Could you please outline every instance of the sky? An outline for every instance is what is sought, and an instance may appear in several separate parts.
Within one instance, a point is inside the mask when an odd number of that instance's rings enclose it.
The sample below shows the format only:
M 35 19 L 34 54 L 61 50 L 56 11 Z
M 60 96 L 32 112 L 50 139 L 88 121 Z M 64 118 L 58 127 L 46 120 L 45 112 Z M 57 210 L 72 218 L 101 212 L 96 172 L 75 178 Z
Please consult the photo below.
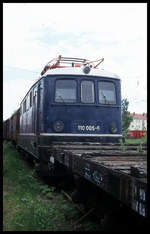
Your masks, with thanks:
M 11 116 L 15 110 L 19 108 L 20 103 L 33 83 L 38 79 L 43 68 L 50 60 L 61 55 L 65 57 L 72 57 L 85 58 L 91 60 L 95 60 L 100 58 L 104 58 L 104 62 L 99 67 L 119 75 L 121 79 L 121 87 L 122 99 L 127 98 L 129 102 L 129 111 L 139 113 L 147 112 L 147 3 L 3 3 L 3 119 L 5 120 Z

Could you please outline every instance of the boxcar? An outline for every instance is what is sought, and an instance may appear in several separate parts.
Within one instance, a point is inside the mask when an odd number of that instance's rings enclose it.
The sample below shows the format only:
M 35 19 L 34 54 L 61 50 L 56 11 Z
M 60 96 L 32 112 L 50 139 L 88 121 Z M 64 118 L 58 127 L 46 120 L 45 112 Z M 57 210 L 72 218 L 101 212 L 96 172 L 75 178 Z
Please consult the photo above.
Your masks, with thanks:
M 14 143 L 17 144 L 19 129 L 20 112 L 20 107 L 19 109 L 17 109 L 13 115 L 8 119 L 3 122 L 3 138 L 6 140 L 10 140 Z
M 6 136 L 7 132 L 6 125 L 6 121 L 3 121 L 3 139 L 6 140 L 8 138 Z
M 20 114 L 20 108 L 12 115 L 11 120 L 11 131 L 12 129 L 11 135 L 11 139 L 14 144 L 17 144 L 18 138 L 19 128 Z
M 13 122 L 12 115 L 9 120 L 9 140 L 12 140 L 13 130 L 13 124 L 12 120 Z
M 3 124 L 3 136 L 4 140 L 9 140 L 10 139 L 9 134 L 9 129 L 10 119 L 8 119 L 4 121 Z

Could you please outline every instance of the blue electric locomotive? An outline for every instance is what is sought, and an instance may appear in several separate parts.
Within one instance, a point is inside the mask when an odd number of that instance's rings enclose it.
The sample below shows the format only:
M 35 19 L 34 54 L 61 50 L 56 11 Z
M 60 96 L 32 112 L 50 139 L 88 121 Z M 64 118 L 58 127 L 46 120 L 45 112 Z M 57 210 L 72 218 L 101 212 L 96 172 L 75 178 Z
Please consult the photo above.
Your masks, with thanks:
M 52 141 L 86 141 L 109 142 L 117 142 L 122 137 L 121 122 L 121 96 L 120 79 L 117 75 L 96 68 L 104 60 L 102 59 L 92 62 L 85 59 L 70 58 L 58 56 L 58 58 L 49 62 L 42 71 L 40 79 L 33 85 L 21 103 L 20 110 L 20 131 L 18 139 L 18 145 L 39 159 L 39 148 L 50 145 Z M 62 67 L 62 63 L 68 64 Z M 96 66 L 94 62 L 98 62 Z

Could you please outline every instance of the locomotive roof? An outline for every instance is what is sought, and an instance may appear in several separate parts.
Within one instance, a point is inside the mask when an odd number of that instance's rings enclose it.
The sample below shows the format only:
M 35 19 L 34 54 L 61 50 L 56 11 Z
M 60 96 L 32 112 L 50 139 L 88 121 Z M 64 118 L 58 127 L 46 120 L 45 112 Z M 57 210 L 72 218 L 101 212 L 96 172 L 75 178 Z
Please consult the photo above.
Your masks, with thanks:
M 64 75 L 77 75 L 94 76 L 98 76 L 111 78 L 120 79 L 120 78 L 117 74 L 101 69 L 97 69 L 91 68 L 90 72 L 87 74 L 86 75 L 83 71 L 83 67 L 78 67 L 80 68 L 74 67 L 69 67 L 67 68 L 57 68 L 49 70 L 44 74 L 44 76 L 49 75 L 58 75 L 56 74 L 61 75 L 61 74 Z

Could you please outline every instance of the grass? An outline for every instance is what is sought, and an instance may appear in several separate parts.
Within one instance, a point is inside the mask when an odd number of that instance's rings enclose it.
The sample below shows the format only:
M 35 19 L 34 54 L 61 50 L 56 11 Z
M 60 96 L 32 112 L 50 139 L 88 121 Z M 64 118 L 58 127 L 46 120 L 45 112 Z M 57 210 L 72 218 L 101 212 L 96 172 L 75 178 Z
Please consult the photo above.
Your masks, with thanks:
M 147 143 L 147 137 L 146 136 L 143 138 L 135 139 L 131 139 L 127 138 L 125 139 L 125 143 L 122 142 L 122 140 L 120 140 L 120 144 L 121 144 L 120 148 L 122 151 L 126 151 L 126 145 L 124 144 L 138 144 L 137 150 L 138 152 L 142 152 L 142 143 Z
M 4 142 L 3 147 L 3 231 L 74 231 L 72 224 L 81 217 L 81 213 L 77 210 L 76 205 L 69 201 L 65 199 L 61 193 L 54 192 L 54 188 L 47 185 L 39 182 L 35 176 L 34 170 L 30 168 L 27 162 L 23 161 L 19 154 L 11 144 L 10 142 Z M 81 224 L 79 224 L 76 228 L 77 231 L 95 231 L 100 230 L 99 224 L 91 222 L 90 220 L 86 220 Z
M 147 137 L 143 137 L 145 138 L 134 139 L 130 139 L 126 138 L 125 142 L 126 141 L 125 143 L 140 143 L 138 144 L 143 143 L 147 143 Z

